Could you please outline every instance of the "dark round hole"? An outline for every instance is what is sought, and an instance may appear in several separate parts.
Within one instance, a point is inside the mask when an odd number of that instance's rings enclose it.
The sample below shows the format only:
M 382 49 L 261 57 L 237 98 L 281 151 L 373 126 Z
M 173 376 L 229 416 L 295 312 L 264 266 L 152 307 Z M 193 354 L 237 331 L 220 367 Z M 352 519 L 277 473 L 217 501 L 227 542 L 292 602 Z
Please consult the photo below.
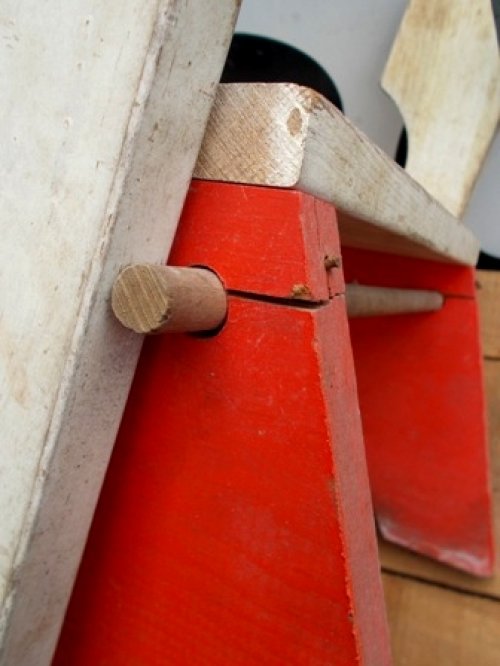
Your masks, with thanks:
M 204 331 L 198 331 L 189 333 L 189 335 L 199 338 L 203 339 L 207 339 L 212 338 L 218 335 L 222 331 L 225 326 L 227 322 L 228 316 L 228 310 L 226 310 L 226 314 L 224 318 L 219 325 L 212 329 Z M 189 267 L 203 269 L 209 271 L 214 274 L 224 286 L 224 283 L 217 271 L 209 266 L 201 264 L 193 264 Z
M 220 334 L 227 322 L 227 312 L 224 320 L 215 328 L 210 330 L 204 331 L 192 332 L 188 334 L 190 335 L 199 338 L 203 339 L 207 339 L 212 338 Z

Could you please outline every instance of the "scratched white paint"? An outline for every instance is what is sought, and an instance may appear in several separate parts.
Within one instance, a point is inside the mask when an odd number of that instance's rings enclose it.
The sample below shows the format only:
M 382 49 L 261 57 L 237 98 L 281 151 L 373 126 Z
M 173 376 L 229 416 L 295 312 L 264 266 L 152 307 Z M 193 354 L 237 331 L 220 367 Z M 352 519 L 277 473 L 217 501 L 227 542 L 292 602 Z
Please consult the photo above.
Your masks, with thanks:
M 119 3 L 94 0 L 46 0 L 4 0 L 0 7 L 0 75 L 2 98 L 0 109 L 1 178 L 0 247 L 0 664 L 21 666 L 49 664 L 139 351 L 140 339 L 122 330 L 109 314 L 109 289 L 119 267 L 131 261 L 162 261 L 170 246 L 236 16 L 237 0 L 123 0 Z

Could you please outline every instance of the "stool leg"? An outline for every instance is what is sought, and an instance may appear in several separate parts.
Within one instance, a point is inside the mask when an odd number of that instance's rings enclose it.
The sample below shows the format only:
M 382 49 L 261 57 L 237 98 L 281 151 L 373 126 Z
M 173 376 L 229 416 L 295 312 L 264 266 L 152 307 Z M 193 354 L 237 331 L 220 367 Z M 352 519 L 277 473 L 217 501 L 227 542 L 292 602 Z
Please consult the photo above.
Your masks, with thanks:
M 443 308 L 432 313 L 356 319 L 350 321 L 350 326 L 374 507 L 381 532 L 389 540 L 476 575 L 492 575 L 494 557 L 492 515 L 481 348 L 473 268 L 392 256 L 379 253 L 343 248 L 343 258 L 347 279 L 366 284 L 436 290 L 446 295 Z
M 170 263 L 206 266 L 217 272 L 229 292 L 228 317 L 221 331 L 209 337 L 178 334 L 148 339 L 142 355 L 60 643 L 55 663 L 218 664 L 284 664 L 389 665 L 388 639 L 341 273 L 325 269 L 324 256 L 339 252 L 334 209 L 300 193 L 198 182 L 192 188 Z

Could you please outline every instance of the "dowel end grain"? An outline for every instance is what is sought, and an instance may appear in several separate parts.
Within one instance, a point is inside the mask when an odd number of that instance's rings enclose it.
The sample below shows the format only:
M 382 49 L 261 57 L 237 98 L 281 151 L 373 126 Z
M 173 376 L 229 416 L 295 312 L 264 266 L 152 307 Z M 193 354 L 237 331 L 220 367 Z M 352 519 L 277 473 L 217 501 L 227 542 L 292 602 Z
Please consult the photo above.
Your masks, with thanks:
M 154 334 L 168 331 L 175 332 L 192 332 L 213 330 L 222 323 L 226 315 L 227 303 L 224 288 L 217 276 L 207 269 L 171 267 L 143 264 L 129 266 L 122 270 L 113 285 L 111 303 L 114 314 L 123 326 L 142 334 Z

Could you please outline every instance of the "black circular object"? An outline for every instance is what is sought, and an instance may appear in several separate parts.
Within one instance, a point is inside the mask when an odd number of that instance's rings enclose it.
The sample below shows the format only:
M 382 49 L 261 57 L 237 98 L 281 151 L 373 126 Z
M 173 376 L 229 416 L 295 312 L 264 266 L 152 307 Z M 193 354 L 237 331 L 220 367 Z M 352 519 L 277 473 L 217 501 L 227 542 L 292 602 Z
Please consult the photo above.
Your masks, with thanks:
M 221 79 L 222 83 L 262 82 L 267 83 L 294 83 L 314 89 L 334 104 L 338 109 L 342 110 L 342 102 L 335 84 L 323 68 L 309 56 L 301 51 L 285 43 L 257 35 L 236 33 L 233 37 Z

